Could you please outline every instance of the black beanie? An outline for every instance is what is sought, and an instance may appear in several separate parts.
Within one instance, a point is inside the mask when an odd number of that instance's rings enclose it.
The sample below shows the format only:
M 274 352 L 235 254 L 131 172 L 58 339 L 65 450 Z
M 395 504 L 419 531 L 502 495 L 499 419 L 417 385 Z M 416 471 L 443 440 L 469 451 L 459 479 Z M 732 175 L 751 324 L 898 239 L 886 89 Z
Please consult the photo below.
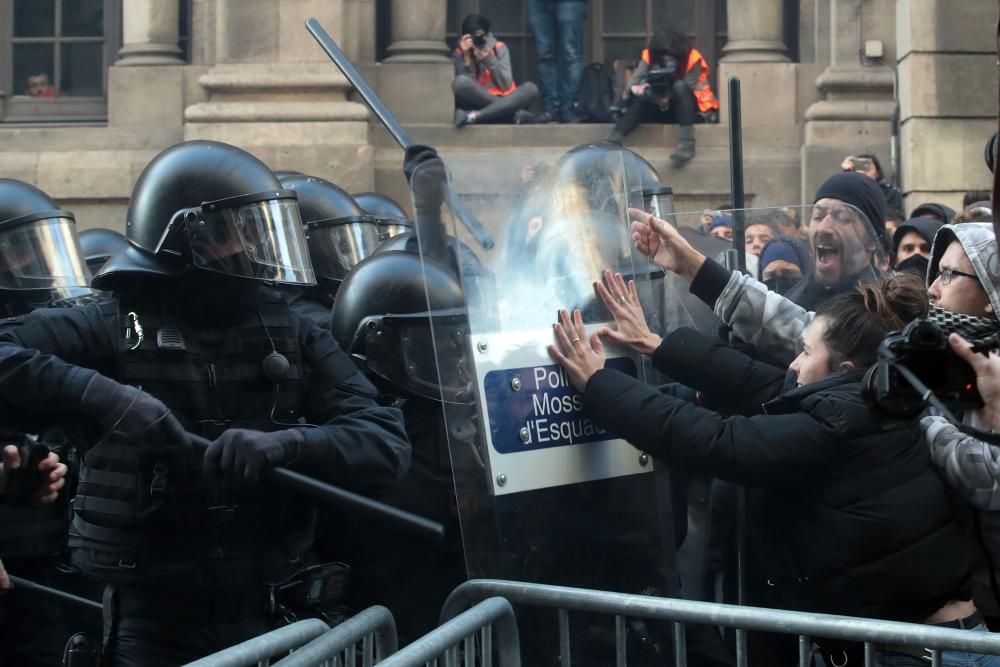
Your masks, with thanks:
M 461 27 L 462 34 L 467 34 L 471 35 L 480 29 L 486 33 L 490 33 L 490 21 L 485 17 L 478 14 L 470 14 L 463 19 Z
M 818 189 L 813 203 L 824 198 L 837 199 L 858 209 L 868 218 L 875 232 L 879 238 L 883 237 L 885 230 L 885 220 L 887 212 L 887 206 L 884 194 L 878 184 L 867 176 L 858 172 L 839 172 L 826 180 Z

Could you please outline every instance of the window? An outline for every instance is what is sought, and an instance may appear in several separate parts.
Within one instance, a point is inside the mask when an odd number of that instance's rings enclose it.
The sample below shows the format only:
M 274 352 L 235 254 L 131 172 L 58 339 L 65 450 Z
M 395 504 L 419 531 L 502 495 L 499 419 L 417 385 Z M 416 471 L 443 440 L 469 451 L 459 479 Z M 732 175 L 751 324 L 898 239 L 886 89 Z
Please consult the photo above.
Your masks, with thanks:
M 106 117 L 107 70 L 115 59 L 120 42 L 120 0 L 0 0 L 0 52 L 6 55 L 0 61 L 0 90 L 6 91 L 6 102 L 0 110 L 0 121 L 33 121 L 100 120 Z

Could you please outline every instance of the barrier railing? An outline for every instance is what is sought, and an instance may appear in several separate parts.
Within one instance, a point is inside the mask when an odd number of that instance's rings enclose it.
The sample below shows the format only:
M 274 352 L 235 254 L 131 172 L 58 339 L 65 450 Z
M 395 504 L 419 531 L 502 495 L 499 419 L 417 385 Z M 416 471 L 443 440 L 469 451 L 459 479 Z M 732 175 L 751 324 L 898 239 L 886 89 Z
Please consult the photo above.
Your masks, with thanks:
M 865 643 L 865 667 L 875 667 L 877 645 L 910 646 L 926 650 L 926 659 L 932 667 L 941 666 L 941 650 L 956 650 L 1000 656 L 1000 634 L 982 633 L 917 624 L 703 602 L 498 580 L 471 580 L 457 587 L 446 601 L 441 614 L 442 623 L 454 618 L 480 600 L 500 596 L 514 604 L 548 607 L 559 610 L 559 629 L 562 666 L 572 665 L 569 649 L 569 612 L 587 612 L 614 615 L 616 631 L 616 665 L 627 665 L 625 618 L 644 618 L 672 622 L 675 632 L 674 651 L 676 667 L 687 667 L 685 624 L 698 624 L 795 635 L 799 637 L 799 667 L 810 667 L 812 638 L 823 638 Z M 737 663 L 746 665 L 746 648 L 738 645 Z
M 307 619 L 269 632 L 188 664 L 187 667 L 267 667 L 271 658 L 285 654 L 304 645 L 329 630 L 327 624 L 317 619 Z
M 370 667 L 396 652 L 398 644 L 395 621 L 389 610 L 381 606 L 373 606 L 344 621 L 276 663 L 272 667 L 358 667 Z
M 492 667 L 495 647 L 498 667 L 520 667 L 520 648 L 517 624 L 512 607 L 507 600 L 497 597 L 490 597 L 466 610 L 458 610 L 442 625 L 378 664 L 382 667 L 421 667 L 429 663 L 446 667 L 458 667 L 461 663 L 467 666 Z

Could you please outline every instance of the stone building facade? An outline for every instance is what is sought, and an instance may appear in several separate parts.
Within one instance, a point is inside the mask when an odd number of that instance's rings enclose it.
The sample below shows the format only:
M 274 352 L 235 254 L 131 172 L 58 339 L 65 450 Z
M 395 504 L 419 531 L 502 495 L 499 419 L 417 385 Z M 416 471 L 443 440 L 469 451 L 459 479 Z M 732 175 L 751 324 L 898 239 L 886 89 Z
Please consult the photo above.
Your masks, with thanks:
M 475 10 L 494 17 L 494 30 L 516 50 L 515 75 L 529 76 L 532 48 L 525 18 L 526 0 L 0 0 L 0 131 L 0 175 L 33 182 L 76 213 L 82 227 L 103 226 L 122 229 L 130 188 L 149 159 L 163 148 L 185 139 L 216 139 L 242 146 L 276 169 L 293 169 L 329 178 L 351 191 L 375 189 L 406 202 L 398 148 L 372 118 L 302 26 L 308 16 L 321 21 L 419 142 L 436 145 L 443 154 L 561 150 L 606 136 L 608 125 L 480 126 L 453 130 L 448 46 L 464 13 Z M 654 25 L 665 17 L 682 24 L 715 68 L 716 89 L 725 110 L 727 77 L 737 74 L 742 80 L 747 200 L 758 207 L 805 201 L 848 152 L 876 152 L 887 169 L 895 162 L 908 208 L 932 198 L 957 208 L 966 189 L 988 189 L 990 181 L 982 159 L 983 144 L 997 125 L 996 2 L 985 0 L 589 0 L 587 59 L 605 60 L 641 45 Z M 721 124 L 697 126 L 698 157 L 680 170 L 666 166 L 677 136 L 675 126 L 643 126 L 625 144 L 648 157 L 676 192 L 678 210 L 710 206 L 729 200 L 728 119 L 724 112 Z M 25 78 L 45 68 L 55 87 L 55 97 L 40 100 L 26 94 Z

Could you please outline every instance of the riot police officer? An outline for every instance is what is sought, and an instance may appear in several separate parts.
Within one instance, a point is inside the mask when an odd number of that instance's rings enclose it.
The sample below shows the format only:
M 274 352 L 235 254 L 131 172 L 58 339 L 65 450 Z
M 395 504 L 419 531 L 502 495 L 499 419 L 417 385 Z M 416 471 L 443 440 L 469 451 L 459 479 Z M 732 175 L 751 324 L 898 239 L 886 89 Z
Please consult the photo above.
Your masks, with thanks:
M 80 243 L 88 268 L 92 275 L 97 273 L 104 264 L 114 255 L 125 248 L 127 242 L 123 234 L 113 230 L 104 228 L 91 228 L 82 231 L 78 234 Z
M 310 256 L 316 276 L 317 286 L 308 288 L 285 286 L 281 289 L 291 305 L 325 329 L 330 329 L 330 311 L 336 294 L 347 272 L 360 261 L 373 253 L 379 243 L 378 227 L 372 217 L 365 213 L 346 191 L 323 179 L 299 174 L 290 174 L 280 178 L 283 187 L 296 192 Z
M 64 210 L 44 192 L 27 183 L 12 179 L 0 179 L 0 310 L 9 318 L 88 293 L 90 277 L 78 244 L 73 213 Z M 63 585 L 65 577 L 56 572 L 54 558 L 66 549 L 68 522 L 67 494 L 62 494 L 55 502 L 42 506 L 20 506 L 9 503 L 0 504 L 0 556 L 10 573 L 41 583 Z M 0 634 L 20 637 L 18 642 L 0 642 L 0 664 L 38 665 L 58 663 L 68 634 L 61 607 L 53 601 L 27 591 L 14 590 L 7 593 L 0 610 Z M 65 447 L 52 454 L 55 460 L 70 458 Z M 19 434 L 8 432 L 3 435 L 13 440 L 23 439 Z
M 450 591 L 466 579 L 460 533 L 455 506 L 455 495 L 442 402 L 470 406 L 475 396 L 471 378 L 464 374 L 465 337 L 469 329 L 461 286 L 449 269 L 428 258 L 423 263 L 416 252 L 383 251 L 359 263 L 347 276 L 333 306 L 333 332 L 341 347 L 357 360 L 379 390 L 384 403 L 397 405 L 404 414 L 408 438 L 413 446 L 413 464 L 404 479 L 382 499 L 388 503 L 433 519 L 446 526 L 445 538 L 433 544 L 407 534 L 345 519 L 347 539 L 333 539 L 330 545 L 318 541 L 318 548 L 339 555 L 351 564 L 350 606 L 357 611 L 379 603 L 394 613 L 401 642 L 410 642 L 434 628 L 437 614 Z M 448 341 L 431 339 L 431 318 L 453 334 Z M 443 365 L 452 372 L 439 375 L 436 364 L 438 354 L 451 360 Z M 428 292 L 436 310 L 427 311 Z
M 105 665 L 154 665 L 180 664 L 269 630 L 273 601 L 269 584 L 283 580 L 299 565 L 313 538 L 313 510 L 296 498 L 255 487 L 261 470 L 285 464 L 315 477 L 372 494 L 390 488 L 408 468 L 410 452 L 398 410 L 378 405 L 375 391 L 326 332 L 294 312 L 266 283 L 314 284 L 296 199 L 261 161 L 236 147 L 209 141 L 191 141 L 164 150 L 145 168 L 133 191 L 127 218 L 128 247 L 109 261 L 94 279 L 95 288 L 112 290 L 114 302 L 31 313 L 0 334 L 0 414 L 8 425 L 75 417 L 92 425 L 94 439 L 81 471 L 70 535 L 73 564 L 105 584 Z M 188 430 L 214 440 L 204 453 L 191 445 Z
M 353 193 L 353 200 L 367 213 L 373 217 L 379 228 L 381 240 L 384 241 L 413 229 L 413 223 L 399 204 L 387 196 L 374 192 Z

